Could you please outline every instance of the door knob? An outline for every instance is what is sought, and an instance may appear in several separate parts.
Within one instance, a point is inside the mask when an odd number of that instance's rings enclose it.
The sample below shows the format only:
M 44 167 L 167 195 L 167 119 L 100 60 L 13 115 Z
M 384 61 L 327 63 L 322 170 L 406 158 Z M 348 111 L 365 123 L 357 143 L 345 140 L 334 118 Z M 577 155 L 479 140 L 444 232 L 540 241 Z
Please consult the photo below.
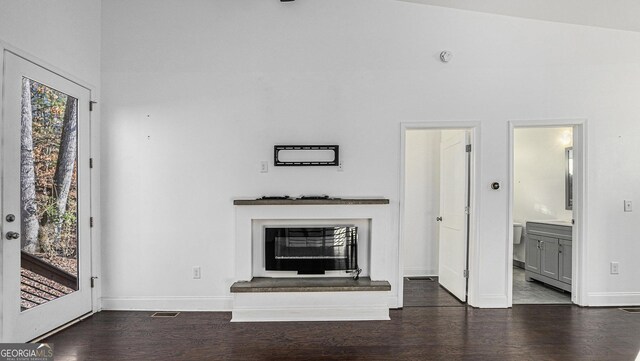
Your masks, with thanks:
M 442 221 L 442 217 L 441 216 L 437 216 L 439 217 L 436 217 L 436 221 L 441 222 Z
M 20 236 L 20 234 L 16 232 L 7 232 L 6 237 L 6 239 L 10 240 L 14 239 L 18 239 Z

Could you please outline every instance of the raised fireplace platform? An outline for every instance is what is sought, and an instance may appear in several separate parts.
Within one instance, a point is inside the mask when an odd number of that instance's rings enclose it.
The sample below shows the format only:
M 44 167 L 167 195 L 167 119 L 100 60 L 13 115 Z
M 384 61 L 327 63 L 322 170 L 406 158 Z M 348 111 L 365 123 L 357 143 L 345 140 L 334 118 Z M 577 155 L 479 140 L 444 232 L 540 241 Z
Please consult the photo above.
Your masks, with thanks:
M 353 292 L 376 291 L 391 291 L 391 284 L 387 281 L 373 281 L 368 277 L 362 277 L 356 281 L 351 278 L 340 277 L 322 278 L 277 278 L 255 277 L 250 281 L 243 281 L 235 282 L 230 289 L 231 293 L 277 292 Z

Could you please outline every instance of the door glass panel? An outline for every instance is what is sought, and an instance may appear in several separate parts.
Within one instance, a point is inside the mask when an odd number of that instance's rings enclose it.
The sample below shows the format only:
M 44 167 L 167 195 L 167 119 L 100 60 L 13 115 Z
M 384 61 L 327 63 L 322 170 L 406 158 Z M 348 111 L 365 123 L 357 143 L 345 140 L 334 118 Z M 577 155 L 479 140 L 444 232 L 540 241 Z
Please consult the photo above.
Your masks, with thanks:
M 77 124 L 78 112 L 77 99 L 28 78 L 23 78 L 22 82 L 20 182 L 21 196 L 21 311 L 27 310 L 78 290 L 77 189 Z

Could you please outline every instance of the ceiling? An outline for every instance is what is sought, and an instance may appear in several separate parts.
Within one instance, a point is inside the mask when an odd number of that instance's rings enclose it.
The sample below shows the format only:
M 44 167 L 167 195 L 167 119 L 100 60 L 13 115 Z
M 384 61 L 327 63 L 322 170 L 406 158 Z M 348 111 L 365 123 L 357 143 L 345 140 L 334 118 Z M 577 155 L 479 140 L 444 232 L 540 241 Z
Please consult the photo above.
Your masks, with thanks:
M 640 0 L 635 0 L 396 0 L 407 2 L 447 7 L 496 14 L 557 22 L 593 26 L 640 32 Z

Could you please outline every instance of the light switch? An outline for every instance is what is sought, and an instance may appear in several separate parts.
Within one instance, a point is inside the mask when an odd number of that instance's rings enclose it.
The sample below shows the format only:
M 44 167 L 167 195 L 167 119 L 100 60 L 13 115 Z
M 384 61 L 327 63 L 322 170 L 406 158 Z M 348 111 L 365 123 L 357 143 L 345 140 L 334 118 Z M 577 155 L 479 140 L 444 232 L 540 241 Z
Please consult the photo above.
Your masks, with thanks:
M 632 212 L 632 201 L 630 200 L 625 200 L 624 203 L 624 212 Z
M 619 263 L 617 262 L 611 262 L 610 265 L 610 274 L 619 274 Z

